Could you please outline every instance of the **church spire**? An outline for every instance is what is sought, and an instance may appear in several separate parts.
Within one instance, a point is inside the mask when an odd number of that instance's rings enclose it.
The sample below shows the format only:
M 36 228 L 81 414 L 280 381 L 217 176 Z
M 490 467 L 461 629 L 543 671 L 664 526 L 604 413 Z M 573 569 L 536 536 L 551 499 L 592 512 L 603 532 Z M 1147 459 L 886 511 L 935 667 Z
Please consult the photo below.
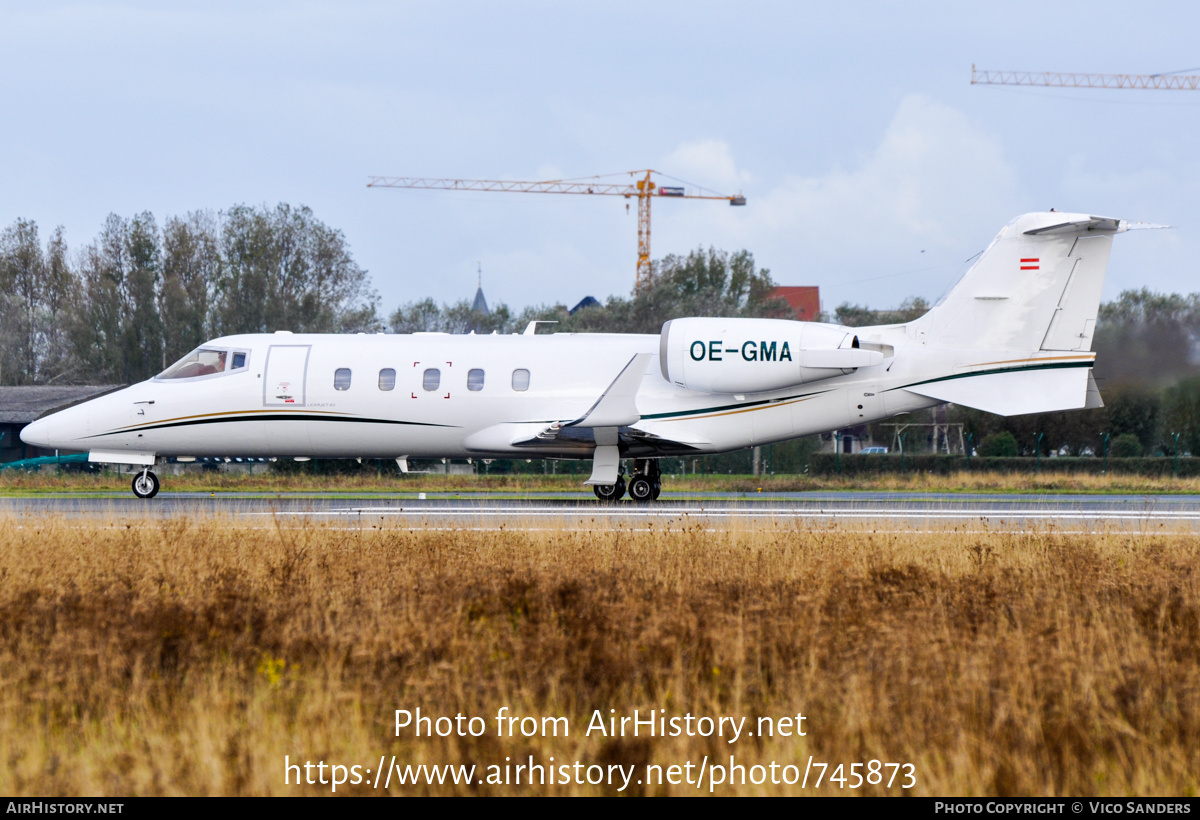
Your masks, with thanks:
M 482 274 L 481 263 L 477 262 L 478 268 L 478 285 L 477 290 L 472 307 L 472 311 L 487 316 L 490 312 L 482 290 Z

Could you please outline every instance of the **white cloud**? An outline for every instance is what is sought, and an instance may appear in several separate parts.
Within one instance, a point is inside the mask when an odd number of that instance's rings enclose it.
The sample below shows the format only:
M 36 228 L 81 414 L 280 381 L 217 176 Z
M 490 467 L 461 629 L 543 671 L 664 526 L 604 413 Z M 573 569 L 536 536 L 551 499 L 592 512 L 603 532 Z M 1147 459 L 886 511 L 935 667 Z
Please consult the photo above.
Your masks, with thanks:
M 683 144 L 665 158 L 660 166 L 664 171 L 679 178 L 699 184 L 715 186 L 722 193 L 736 193 L 752 180 L 749 174 L 736 168 L 730 147 L 724 140 L 704 139 Z
M 777 229 L 799 230 L 804 234 L 839 234 L 851 227 L 858 238 L 886 236 L 893 241 L 906 234 L 925 243 L 949 247 L 960 243 L 963 230 L 978 232 L 980 221 L 994 214 L 996 200 L 1012 200 L 1016 177 L 1004 157 L 1000 141 L 977 128 L 962 113 L 921 96 L 906 96 L 873 153 L 854 171 L 834 170 L 822 176 L 791 179 L 759 199 L 766 223 Z
M 954 265 L 984 246 L 1009 219 L 1024 210 L 1017 195 L 1016 173 L 1005 158 L 1003 144 L 957 110 L 916 94 L 903 99 L 875 149 L 852 169 L 834 168 L 815 176 L 793 176 L 766 190 L 747 189 L 748 207 L 735 210 L 691 209 L 687 224 L 664 224 L 656 256 L 679 249 L 667 247 L 685 229 L 688 236 L 705 236 L 717 247 L 750 249 L 782 284 L 819 284 L 826 307 L 848 300 L 883 307 L 895 304 L 910 295 L 939 296 L 942 287 L 954 278 Z M 682 145 L 673 156 L 707 169 L 702 178 L 734 181 L 750 177 L 736 166 L 728 146 L 716 140 Z M 864 280 L 875 280 L 868 286 L 851 287 Z M 892 278 L 893 274 L 916 270 L 914 274 Z M 683 240 L 684 250 L 695 242 Z

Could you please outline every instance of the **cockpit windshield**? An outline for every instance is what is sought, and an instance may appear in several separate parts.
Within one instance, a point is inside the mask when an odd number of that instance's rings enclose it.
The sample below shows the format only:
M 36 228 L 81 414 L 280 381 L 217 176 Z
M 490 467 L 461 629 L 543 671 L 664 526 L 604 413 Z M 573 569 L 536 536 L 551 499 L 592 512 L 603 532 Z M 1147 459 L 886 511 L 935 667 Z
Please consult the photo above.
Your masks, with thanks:
M 218 374 L 246 368 L 247 355 L 245 351 L 233 351 L 215 348 L 201 347 L 193 351 L 156 377 L 161 380 L 172 379 L 184 379 Z

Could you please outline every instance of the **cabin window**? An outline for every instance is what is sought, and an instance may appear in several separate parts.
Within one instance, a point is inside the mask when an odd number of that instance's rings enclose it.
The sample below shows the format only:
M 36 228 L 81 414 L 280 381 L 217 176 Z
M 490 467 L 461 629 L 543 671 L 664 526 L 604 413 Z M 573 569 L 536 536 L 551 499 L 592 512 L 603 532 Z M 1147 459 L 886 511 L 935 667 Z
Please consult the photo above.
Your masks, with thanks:
M 380 369 L 378 381 L 378 386 L 381 391 L 390 391 L 394 389 L 396 381 L 396 371 L 391 368 Z
M 485 373 L 483 369 L 470 369 L 467 378 L 467 386 L 469 391 L 480 391 L 484 388 Z
M 529 390 L 530 378 L 530 371 L 527 369 L 515 369 L 512 375 L 512 387 L 514 391 L 523 392 Z
M 426 391 L 434 391 L 438 389 L 440 385 L 440 370 L 436 368 L 425 369 L 423 376 L 423 389 Z
M 335 371 L 334 384 L 334 389 L 341 391 L 348 390 L 351 384 L 351 369 L 347 368 L 339 368 Z

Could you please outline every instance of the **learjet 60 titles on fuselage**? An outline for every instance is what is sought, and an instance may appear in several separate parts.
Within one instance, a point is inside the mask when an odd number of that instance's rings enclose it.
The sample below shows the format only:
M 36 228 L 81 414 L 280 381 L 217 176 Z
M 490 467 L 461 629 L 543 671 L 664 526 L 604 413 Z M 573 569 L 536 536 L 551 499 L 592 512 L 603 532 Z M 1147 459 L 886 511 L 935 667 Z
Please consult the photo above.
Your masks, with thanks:
M 253 334 L 216 338 L 152 379 L 37 420 L 22 431 L 23 441 L 43 447 L 87 451 L 92 461 L 140 466 L 132 488 L 141 497 L 153 497 L 160 484 L 150 468 L 161 459 L 219 453 L 266 457 L 395 458 L 404 469 L 408 458 L 543 458 L 591 460 L 590 484 L 600 499 L 654 500 L 661 490 L 657 458 L 723 452 L 871 422 L 948 401 L 1005 416 L 1099 406 L 1090 348 L 1113 235 L 1132 227 L 1117 219 L 1051 212 L 1027 214 L 1010 222 L 944 299 L 923 317 L 905 324 L 856 328 L 772 319 L 680 318 L 665 323 L 660 334 L 533 334 L 533 325 L 521 335 Z M 621 475 L 622 458 L 633 463 L 629 479 Z

